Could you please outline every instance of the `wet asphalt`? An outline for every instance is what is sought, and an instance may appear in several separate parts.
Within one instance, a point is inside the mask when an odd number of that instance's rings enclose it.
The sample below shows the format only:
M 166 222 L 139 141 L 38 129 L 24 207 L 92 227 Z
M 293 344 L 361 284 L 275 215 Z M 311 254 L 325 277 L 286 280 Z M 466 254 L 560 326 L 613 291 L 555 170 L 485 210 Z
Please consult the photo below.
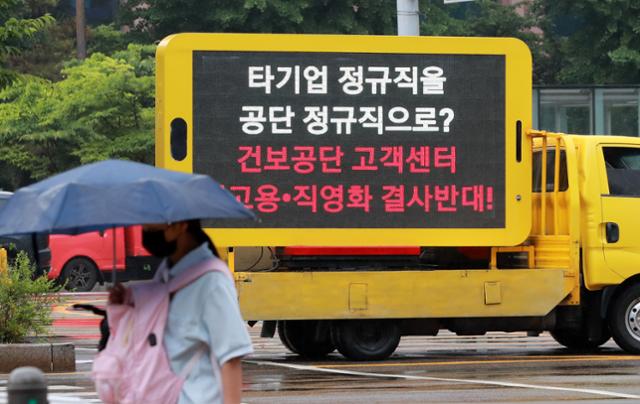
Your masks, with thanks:
M 377 362 L 354 362 L 345 360 L 337 351 L 321 361 L 306 361 L 287 351 L 277 339 L 260 339 L 258 326 L 250 330 L 254 344 L 255 353 L 244 360 L 243 403 L 460 403 L 471 402 L 494 403 L 546 403 L 569 402 L 593 403 L 620 402 L 640 402 L 640 356 L 627 355 L 610 340 L 599 352 L 587 354 L 574 353 L 560 346 L 546 333 L 536 337 L 529 337 L 524 333 L 492 333 L 482 336 L 460 336 L 444 331 L 435 337 L 404 337 L 396 353 L 388 360 Z M 70 310 L 70 305 L 77 302 L 104 303 L 105 293 L 67 295 L 67 303 L 54 309 L 55 322 L 50 339 L 61 342 L 73 342 L 76 347 L 77 372 L 48 375 L 51 403 L 84 403 L 99 402 L 90 379 L 91 364 L 96 352 L 97 318 L 87 313 Z M 0 375 L 0 404 L 6 400 L 5 388 L 8 375 Z

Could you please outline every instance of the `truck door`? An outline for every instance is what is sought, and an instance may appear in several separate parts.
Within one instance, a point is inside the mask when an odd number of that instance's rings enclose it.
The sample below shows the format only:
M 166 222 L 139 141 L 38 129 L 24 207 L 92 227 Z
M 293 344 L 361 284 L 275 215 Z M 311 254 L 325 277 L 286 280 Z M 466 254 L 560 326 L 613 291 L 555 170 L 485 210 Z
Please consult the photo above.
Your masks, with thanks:
M 608 267 L 622 277 L 626 278 L 640 271 L 640 147 L 626 146 L 602 145 L 602 152 L 604 162 L 600 168 L 602 176 L 607 181 L 601 181 L 602 195 L 602 218 L 600 229 L 603 245 L 605 260 Z

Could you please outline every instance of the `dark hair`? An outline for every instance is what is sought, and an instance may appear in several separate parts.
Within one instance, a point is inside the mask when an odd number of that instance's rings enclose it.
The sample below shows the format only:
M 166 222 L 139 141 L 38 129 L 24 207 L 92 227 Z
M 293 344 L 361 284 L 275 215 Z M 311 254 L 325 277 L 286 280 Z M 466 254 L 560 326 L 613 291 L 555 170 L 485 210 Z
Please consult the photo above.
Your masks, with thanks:
M 210 238 L 204 231 L 202 228 L 200 220 L 195 219 L 187 221 L 187 232 L 192 235 L 198 244 L 207 243 L 209 248 L 215 256 L 219 258 L 219 255 L 215 246 L 213 242 Z

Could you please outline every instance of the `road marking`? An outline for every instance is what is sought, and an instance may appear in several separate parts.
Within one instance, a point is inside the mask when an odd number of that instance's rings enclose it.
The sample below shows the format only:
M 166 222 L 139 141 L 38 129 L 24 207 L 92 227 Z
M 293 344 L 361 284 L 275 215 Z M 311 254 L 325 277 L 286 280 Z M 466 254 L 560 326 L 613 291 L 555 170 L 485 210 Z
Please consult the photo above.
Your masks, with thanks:
M 102 401 L 96 398 L 94 399 L 88 399 L 85 397 L 81 398 L 79 397 L 75 397 L 61 396 L 57 394 L 48 394 L 48 400 L 49 404 L 63 404 L 72 403 L 77 404 L 98 403 L 102 403 Z M 5 404 L 9 401 L 6 393 L 0 393 L 0 404 Z
M 59 397 L 71 397 L 75 398 L 86 397 L 96 397 L 98 393 L 94 392 L 67 392 L 63 393 L 56 393 L 55 395 Z
M 101 338 L 101 334 L 72 334 L 65 337 L 75 340 L 98 340 Z
M 81 328 L 85 327 L 98 328 L 103 317 L 97 318 L 63 318 L 53 319 L 52 325 L 55 327 L 60 327 Z
M 435 366 L 460 365 L 498 364 L 513 363 L 525 363 L 582 362 L 617 361 L 640 361 L 640 356 L 615 356 L 565 357 L 547 357 L 531 359 L 510 359 L 488 360 L 449 361 L 431 362 L 396 362 L 384 363 L 362 364 L 349 364 L 315 365 L 319 368 L 353 368 L 376 367 L 398 367 L 405 366 L 409 367 L 422 366 L 428 367 Z
M 82 387 L 66 385 L 50 385 L 46 388 L 50 391 L 73 391 L 84 390 L 84 388 Z M 0 389 L 3 392 L 7 390 L 7 386 L 1 386 Z
M 636 395 L 606 391 L 605 390 L 585 389 L 550 386 L 507 382 L 467 379 L 445 378 L 422 376 L 395 374 L 374 373 L 325 368 L 320 368 L 316 366 L 301 365 L 264 361 L 254 361 L 248 360 L 244 362 L 255 364 L 261 366 L 271 366 L 310 371 L 339 374 L 357 376 L 398 379 L 438 381 L 471 384 L 490 385 L 495 386 L 545 390 L 560 391 L 589 394 L 612 397 L 632 399 L 640 399 L 640 395 Z
M 100 292 L 59 292 L 58 294 L 62 296 L 69 297 L 75 297 L 79 299 L 82 298 L 97 296 L 102 297 L 106 297 L 108 296 L 108 292 L 104 291 L 106 292 L 98 291 Z
M 81 375 L 89 375 L 93 372 L 89 371 L 79 371 L 77 372 L 60 372 L 50 373 L 49 372 L 48 377 L 68 376 Z M 9 377 L 9 373 L 0 373 L 0 377 L 4 377 L 8 378 Z M 0 381 L 0 385 L 1 383 L 3 381 Z
M 93 348 L 81 347 L 76 346 L 75 349 L 76 350 L 81 350 L 86 351 L 97 352 L 97 348 Z

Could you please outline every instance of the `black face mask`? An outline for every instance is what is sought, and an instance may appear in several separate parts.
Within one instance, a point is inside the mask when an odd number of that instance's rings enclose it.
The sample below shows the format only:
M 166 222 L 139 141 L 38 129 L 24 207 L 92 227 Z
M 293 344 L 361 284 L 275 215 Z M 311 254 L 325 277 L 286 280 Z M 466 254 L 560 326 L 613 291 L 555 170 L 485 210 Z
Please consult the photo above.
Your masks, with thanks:
M 153 256 L 160 257 L 166 257 L 171 255 L 177 250 L 177 242 L 175 241 L 169 242 L 165 240 L 164 230 L 143 230 L 142 235 L 142 243 L 145 249 L 147 249 Z

